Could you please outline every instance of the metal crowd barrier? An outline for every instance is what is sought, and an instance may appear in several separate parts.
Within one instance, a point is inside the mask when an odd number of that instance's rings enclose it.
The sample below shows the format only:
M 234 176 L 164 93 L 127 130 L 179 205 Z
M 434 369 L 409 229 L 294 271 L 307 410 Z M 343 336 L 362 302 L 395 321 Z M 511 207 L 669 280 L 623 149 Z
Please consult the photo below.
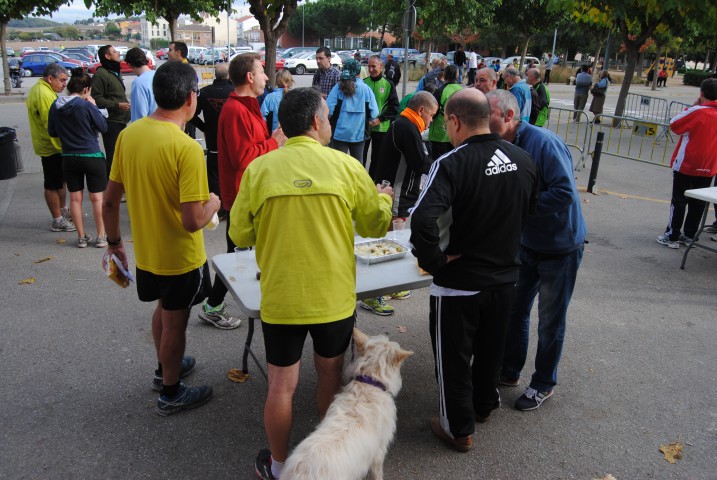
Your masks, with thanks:
M 576 162 L 574 159 L 574 168 L 579 171 L 585 164 L 588 153 L 589 143 L 592 133 L 592 125 L 586 112 L 550 106 L 547 121 L 544 127 L 557 134 L 568 146 L 577 150 L 581 154 Z
M 665 128 L 669 129 L 669 124 L 663 120 L 651 122 L 625 116 L 621 117 L 605 114 L 600 114 L 601 124 L 593 124 L 593 133 L 604 132 L 605 136 L 602 148 L 602 154 L 636 161 L 664 166 L 668 166 L 674 144 L 671 140 L 663 142 L 658 141 L 659 133 Z M 589 155 L 593 155 L 593 141 L 588 147 Z M 614 128 L 613 125 L 621 125 Z
M 664 122 L 668 107 L 667 100 L 663 98 L 649 96 L 640 94 L 628 93 L 623 113 L 623 117 L 639 119 L 654 122 Z
M 669 141 L 672 141 L 672 136 L 669 127 L 669 123 L 672 118 L 678 114 L 691 106 L 691 105 L 681 102 L 675 101 L 671 101 L 668 106 L 665 115 L 665 121 L 668 126 L 661 128 L 656 140 L 659 141 L 667 137 Z
M 570 147 L 578 151 L 580 156 L 574 156 L 574 167 L 577 172 L 586 166 L 588 158 L 594 154 L 595 139 L 599 131 L 605 133 L 602 150 L 603 154 L 667 167 L 675 144 L 670 137 L 664 142 L 660 141 L 659 134 L 663 128 L 669 129 L 669 123 L 663 120 L 651 121 L 624 116 L 620 117 L 607 114 L 600 114 L 601 123 L 595 124 L 590 120 L 586 112 L 554 107 L 550 107 L 548 120 L 545 127 L 557 134 Z
M 198 65 L 194 64 L 196 65 L 192 65 L 197 73 L 197 78 L 198 76 L 200 86 L 206 86 L 212 84 L 215 76 L 215 69 L 214 65 Z

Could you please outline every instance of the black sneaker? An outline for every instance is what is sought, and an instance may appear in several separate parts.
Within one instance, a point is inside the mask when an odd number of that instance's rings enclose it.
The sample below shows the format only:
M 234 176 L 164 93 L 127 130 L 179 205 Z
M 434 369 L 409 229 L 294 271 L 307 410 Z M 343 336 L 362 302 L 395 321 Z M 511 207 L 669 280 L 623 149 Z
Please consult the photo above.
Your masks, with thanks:
M 265 480 L 276 480 L 271 471 L 271 452 L 267 449 L 262 449 L 258 454 L 256 459 L 255 466 L 255 472 L 258 478 Z
M 182 361 L 179 378 L 181 379 L 186 377 L 193 372 L 196 362 L 195 358 L 190 356 L 185 356 Z M 155 373 L 152 385 L 152 389 L 158 392 L 162 390 L 163 382 L 163 375 L 158 375 L 155 370 Z
M 196 408 L 208 402 L 212 397 L 212 388 L 208 386 L 194 387 L 188 387 L 180 383 L 178 392 L 176 396 L 172 398 L 168 398 L 164 396 L 160 396 L 155 409 L 158 414 L 162 416 L 167 416 L 177 413 L 182 410 Z
M 553 391 L 545 392 L 540 392 L 530 387 L 528 387 L 523 395 L 517 399 L 514 405 L 514 408 L 521 411 L 529 411 L 534 410 L 540 407 L 542 403 L 553 395 Z

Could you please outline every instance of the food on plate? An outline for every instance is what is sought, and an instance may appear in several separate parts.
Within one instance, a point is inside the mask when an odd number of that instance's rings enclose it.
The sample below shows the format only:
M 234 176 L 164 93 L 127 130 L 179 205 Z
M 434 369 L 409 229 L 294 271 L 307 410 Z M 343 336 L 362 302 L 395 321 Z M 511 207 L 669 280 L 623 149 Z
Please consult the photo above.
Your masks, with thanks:
M 355 254 L 362 256 L 383 256 L 405 252 L 406 249 L 396 243 L 375 243 L 355 245 Z

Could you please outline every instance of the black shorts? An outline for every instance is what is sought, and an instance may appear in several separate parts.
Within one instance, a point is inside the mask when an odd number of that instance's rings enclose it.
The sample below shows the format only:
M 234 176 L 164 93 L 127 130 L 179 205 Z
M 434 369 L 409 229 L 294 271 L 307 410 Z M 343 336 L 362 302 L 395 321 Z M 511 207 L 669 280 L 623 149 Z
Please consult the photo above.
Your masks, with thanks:
M 315 353 L 324 358 L 333 358 L 343 354 L 349 346 L 356 320 L 355 314 L 343 320 L 327 323 L 300 325 L 269 324 L 262 321 L 262 326 L 267 362 L 277 367 L 288 367 L 300 361 L 306 336 L 308 332 L 312 337 Z
M 41 161 L 43 169 L 44 181 L 44 190 L 59 190 L 64 187 L 63 162 L 61 154 L 56 154 L 46 157 L 41 157 Z
M 67 189 L 71 192 L 83 191 L 84 187 L 84 179 L 87 178 L 87 188 L 90 193 L 95 193 L 104 192 L 108 184 L 106 169 L 106 160 L 102 157 L 63 156 L 62 161 L 62 165 L 64 176 L 67 183 Z
M 188 309 L 192 306 L 201 303 L 208 295 L 211 289 L 211 284 L 208 263 L 205 262 L 203 266 L 184 274 L 170 276 L 158 275 L 136 268 L 137 291 L 140 300 L 144 302 L 150 302 L 161 299 L 163 310 L 177 310 Z

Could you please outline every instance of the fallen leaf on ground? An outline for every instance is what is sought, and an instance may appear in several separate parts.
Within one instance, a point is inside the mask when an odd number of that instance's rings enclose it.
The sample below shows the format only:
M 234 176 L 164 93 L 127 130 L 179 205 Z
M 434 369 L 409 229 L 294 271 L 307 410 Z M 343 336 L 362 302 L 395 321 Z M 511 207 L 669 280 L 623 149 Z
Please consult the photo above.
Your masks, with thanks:
M 589 199 L 584 199 L 584 203 L 589 203 Z
M 65 239 L 58 239 L 57 238 L 56 243 L 61 244 L 67 243 Z
M 22 253 L 17 253 L 17 252 L 13 255 L 18 256 L 22 255 L 20 254 Z
M 398 326 L 396 326 L 399 333 L 407 333 L 408 330 L 406 326 L 396 325 Z
M 53 259 L 56 257 L 50 256 L 49 257 L 45 257 L 35 261 L 33 263 L 37 264 L 52 260 Z
M 239 369 L 233 368 L 228 371 L 227 376 L 230 381 L 237 383 L 243 383 L 249 379 L 249 373 L 244 373 Z
M 660 445 L 659 450 L 663 453 L 665 460 L 672 464 L 676 464 L 676 459 L 682 459 L 683 443 L 679 442 L 674 442 L 667 445 Z
M 608 474 L 604 476 L 593 480 L 617 480 L 613 475 L 609 474 Z
M 623 199 L 627 199 L 627 197 L 623 195 L 619 195 L 619 198 Z
M 20 285 L 27 284 L 33 284 L 37 281 L 36 280 L 34 277 L 30 277 L 25 279 L 24 279 L 19 282 Z

